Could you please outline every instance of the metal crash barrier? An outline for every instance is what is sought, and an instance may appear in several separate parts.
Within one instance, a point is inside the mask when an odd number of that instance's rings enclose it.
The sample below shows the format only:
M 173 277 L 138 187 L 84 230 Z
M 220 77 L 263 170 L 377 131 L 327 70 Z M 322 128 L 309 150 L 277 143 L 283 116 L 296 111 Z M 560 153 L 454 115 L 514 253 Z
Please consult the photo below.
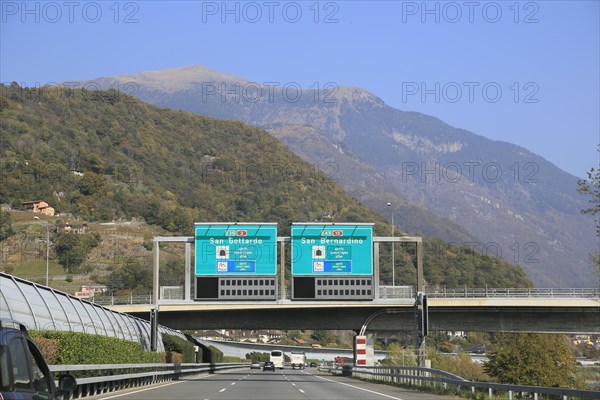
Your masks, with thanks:
M 473 382 L 441 370 L 418 367 L 383 366 L 377 367 L 363 367 L 345 365 L 329 369 L 321 369 L 336 374 L 364 380 L 399 386 L 429 388 L 434 390 L 439 389 L 447 389 L 458 393 L 464 390 L 469 391 L 474 394 L 478 391 L 486 393 L 490 399 L 505 393 L 509 400 L 516 398 L 518 394 L 530 394 L 532 399 L 538 399 L 540 395 L 551 395 L 564 400 L 571 399 L 600 399 L 600 391 L 562 388 L 504 384 L 485 382 Z
M 219 371 L 249 367 L 249 363 L 196 364 L 192 363 L 172 364 L 155 364 L 110 364 L 88 365 L 49 365 L 50 370 L 55 376 L 60 374 L 69 373 L 77 379 L 77 388 L 71 395 L 70 399 L 75 399 L 99 395 L 125 389 L 149 385 L 178 379 L 204 373 L 213 373 Z

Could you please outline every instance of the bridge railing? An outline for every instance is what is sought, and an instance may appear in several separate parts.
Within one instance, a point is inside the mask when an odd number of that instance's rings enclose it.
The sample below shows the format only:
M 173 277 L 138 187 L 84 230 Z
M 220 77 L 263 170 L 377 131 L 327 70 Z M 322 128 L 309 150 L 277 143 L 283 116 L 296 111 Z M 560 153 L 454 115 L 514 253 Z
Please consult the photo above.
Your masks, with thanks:
M 600 399 L 600 391 L 520 385 L 514 385 L 484 382 L 473 382 L 441 370 L 428 368 L 391 366 L 387 367 L 363 367 L 346 365 L 331 371 L 331 372 L 360 379 L 379 382 L 392 385 L 412 387 L 423 387 L 433 389 L 447 389 L 459 393 L 463 391 L 469 391 L 474 394 L 482 391 L 487 394 L 490 399 L 501 394 L 506 394 L 509 400 L 513 399 L 517 394 L 531 394 L 533 398 L 537 399 L 539 395 L 547 395 L 554 396 L 564 399 Z
M 587 298 L 600 298 L 600 289 L 596 288 L 443 288 L 441 289 L 427 289 L 426 292 L 430 298 Z
M 429 298 L 542 298 L 567 298 L 600 299 L 600 288 L 594 288 L 439 288 L 429 288 L 425 290 Z M 152 296 L 148 295 L 110 296 L 98 296 L 88 299 L 98 304 L 106 306 L 117 305 L 132 305 L 151 304 Z M 410 286 L 380 286 L 379 299 L 409 299 L 414 298 L 414 289 Z M 164 296 L 160 299 L 167 300 L 183 300 L 183 292 L 174 287 L 165 287 L 160 289 Z M 286 292 L 286 300 L 290 300 L 292 291 L 288 288 Z
M 71 395 L 71 399 L 75 399 L 104 394 L 120 390 L 174 380 L 203 373 L 212 373 L 218 371 L 248 367 L 250 363 L 196 364 L 111 364 L 89 365 L 53 365 L 49 366 L 51 372 L 55 375 L 69 373 L 77 379 L 77 388 Z

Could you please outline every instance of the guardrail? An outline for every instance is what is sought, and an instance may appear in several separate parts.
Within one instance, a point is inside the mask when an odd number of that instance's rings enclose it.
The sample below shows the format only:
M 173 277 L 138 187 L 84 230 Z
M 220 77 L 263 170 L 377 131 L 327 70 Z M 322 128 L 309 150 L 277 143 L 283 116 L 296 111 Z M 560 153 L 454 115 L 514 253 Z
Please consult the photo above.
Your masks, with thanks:
M 600 288 L 452 288 L 450 289 L 445 288 L 441 289 L 429 289 L 425 291 L 429 298 L 585 298 L 600 299 Z
M 364 367 L 345 365 L 330 370 L 330 372 L 359 379 L 378 382 L 393 385 L 412 387 L 423 387 L 433 389 L 450 389 L 457 393 L 466 390 L 476 395 L 478 391 L 485 391 L 490 399 L 495 395 L 506 393 L 509 400 L 513 399 L 516 394 L 531 394 L 535 400 L 540 395 L 548 395 L 560 397 L 564 400 L 571 399 L 600 399 L 600 391 L 520 385 L 514 385 L 484 382 L 474 382 L 444 371 L 430 368 L 393 366 L 387 367 Z
M 425 291 L 429 298 L 545 298 L 570 298 L 593 299 L 600 299 L 600 288 L 453 288 L 431 289 Z M 132 295 L 128 296 L 98 296 L 90 298 L 89 300 L 98 304 L 106 306 L 119 305 L 134 305 L 151 304 L 151 295 Z M 412 287 L 408 286 L 380 286 L 380 291 L 379 299 L 409 299 L 414 298 L 414 292 Z M 291 289 L 286 290 L 286 299 L 290 300 Z M 179 300 L 172 295 L 169 295 L 167 300 Z M 183 294 L 178 297 L 182 300 Z
M 124 389 L 148 385 L 161 382 L 176 380 L 182 377 L 244 367 L 248 367 L 250 363 L 204 364 L 194 364 L 185 363 L 181 364 L 110 364 L 88 365 L 53 365 L 49 366 L 51 372 L 55 375 L 69 373 L 77 379 L 77 388 L 71 395 L 70 399 L 75 399 L 98 395 Z

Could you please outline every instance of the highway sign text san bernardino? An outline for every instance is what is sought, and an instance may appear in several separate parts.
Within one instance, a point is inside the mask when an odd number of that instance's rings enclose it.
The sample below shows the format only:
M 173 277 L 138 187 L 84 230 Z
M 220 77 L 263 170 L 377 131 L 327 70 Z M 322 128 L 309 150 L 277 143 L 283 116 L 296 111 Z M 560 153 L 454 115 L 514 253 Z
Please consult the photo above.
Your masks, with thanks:
M 293 224 L 291 230 L 292 252 L 292 275 L 373 275 L 373 247 L 372 224 Z
M 277 234 L 277 224 L 241 224 L 197 223 L 195 227 L 195 272 L 197 276 L 242 275 L 276 275 L 277 256 L 276 252 Z

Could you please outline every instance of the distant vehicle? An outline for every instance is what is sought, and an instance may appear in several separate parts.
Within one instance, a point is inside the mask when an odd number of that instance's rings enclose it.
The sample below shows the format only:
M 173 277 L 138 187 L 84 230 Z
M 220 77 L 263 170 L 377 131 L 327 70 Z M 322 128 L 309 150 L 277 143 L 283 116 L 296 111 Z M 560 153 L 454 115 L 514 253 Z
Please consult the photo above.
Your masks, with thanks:
M 317 367 L 317 363 L 315 362 L 311 362 L 310 365 L 310 367 Z
M 276 368 L 283 369 L 284 367 L 285 356 L 282 350 L 272 350 L 270 353 L 270 361 L 274 364 Z
M 296 368 L 300 369 L 304 369 L 305 367 L 306 361 L 306 357 L 304 352 L 291 352 L 291 365 L 292 369 L 296 369 Z
M 269 361 L 267 362 L 265 362 L 263 366 L 263 371 L 269 370 L 274 371 L 275 371 L 275 364 L 273 362 Z
M 255 362 L 252 362 L 250 368 L 253 369 L 260 369 L 261 367 L 261 363 L 257 361 L 253 361 Z
M 60 376 L 58 389 L 56 388 L 52 374 L 41 353 L 29 336 L 25 325 L 9 319 L 0 319 L 0 399 L 7 400 L 35 400 L 44 399 L 49 400 L 62 399 L 64 394 L 72 392 L 76 387 L 76 381 L 73 376 L 66 374 Z

